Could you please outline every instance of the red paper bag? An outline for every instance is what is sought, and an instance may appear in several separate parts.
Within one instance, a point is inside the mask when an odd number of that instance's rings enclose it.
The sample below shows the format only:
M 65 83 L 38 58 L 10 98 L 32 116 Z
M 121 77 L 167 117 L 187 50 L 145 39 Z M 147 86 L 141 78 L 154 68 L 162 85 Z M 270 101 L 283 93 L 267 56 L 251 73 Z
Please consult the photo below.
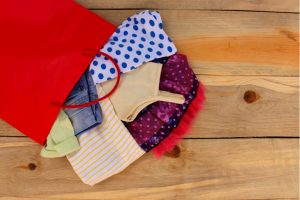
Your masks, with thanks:
M 99 50 L 106 42 L 110 36 L 115 30 L 114 26 L 81 6 L 70 0 L 28 0 L 24 1 L 16 0 L 0 0 L 0 90 L 1 94 L 0 103 L 0 117 L 7 122 L 40 144 L 44 144 L 48 135 L 61 107 L 65 99 L 88 66 L 93 57 L 84 54 L 84 50 Z

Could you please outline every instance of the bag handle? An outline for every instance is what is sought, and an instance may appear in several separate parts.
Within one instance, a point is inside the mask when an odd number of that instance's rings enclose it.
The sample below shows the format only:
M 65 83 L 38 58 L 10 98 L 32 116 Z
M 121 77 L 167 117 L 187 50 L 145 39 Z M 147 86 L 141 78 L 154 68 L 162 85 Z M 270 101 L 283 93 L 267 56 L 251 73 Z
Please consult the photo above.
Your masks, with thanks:
M 96 51 L 97 53 L 106 57 L 113 63 L 117 72 L 117 80 L 114 86 L 111 91 L 107 93 L 107 94 L 100 98 L 83 104 L 73 105 L 62 105 L 62 108 L 68 109 L 77 108 L 81 108 L 85 107 L 98 103 L 98 102 L 103 100 L 107 98 L 113 94 L 117 88 L 120 82 L 120 76 L 121 72 L 119 67 L 116 61 L 109 55 L 103 52 L 94 50 L 88 50 L 91 51 Z

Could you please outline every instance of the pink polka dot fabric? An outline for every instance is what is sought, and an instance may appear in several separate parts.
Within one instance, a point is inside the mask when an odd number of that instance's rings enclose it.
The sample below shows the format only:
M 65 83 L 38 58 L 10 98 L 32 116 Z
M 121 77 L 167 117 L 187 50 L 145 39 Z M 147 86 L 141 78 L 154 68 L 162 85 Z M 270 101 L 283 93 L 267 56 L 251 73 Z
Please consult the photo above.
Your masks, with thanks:
M 169 136 L 178 125 L 185 114 L 191 102 L 196 98 L 199 85 L 199 82 L 189 65 L 186 56 L 181 54 L 176 54 L 171 56 L 170 56 L 163 68 L 160 81 L 160 89 L 163 90 L 184 95 L 185 99 L 184 104 L 177 104 L 159 101 L 149 106 L 141 112 L 133 122 L 125 123 L 125 125 L 134 138 L 144 151 L 149 151 L 161 143 L 165 138 Z

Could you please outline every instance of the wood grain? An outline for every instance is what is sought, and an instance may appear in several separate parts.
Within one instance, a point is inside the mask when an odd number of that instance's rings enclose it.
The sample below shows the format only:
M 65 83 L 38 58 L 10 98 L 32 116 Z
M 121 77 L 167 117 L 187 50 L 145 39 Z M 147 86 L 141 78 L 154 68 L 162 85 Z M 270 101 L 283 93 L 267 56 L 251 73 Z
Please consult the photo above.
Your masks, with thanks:
M 247 0 L 243 1 L 237 0 L 159 0 L 76 0 L 81 4 L 114 24 L 118 25 L 126 18 L 143 9 L 157 9 L 161 12 L 166 32 L 174 40 L 179 52 L 187 55 L 192 68 L 206 87 L 206 102 L 203 110 L 193 124 L 191 132 L 175 150 L 165 156 L 160 160 L 156 160 L 153 155 L 147 154 L 133 164 L 123 172 L 93 187 L 85 185 L 80 181 L 65 158 L 53 159 L 44 159 L 39 156 L 41 147 L 1 120 L 0 123 L 0 200 L 62 200 L 135 199 L 152 200 L 161 199 L 184 200 L 204 199 L 241 200 L 284 200 L 299 199 L 299 80 L 299 2 L 295 0 Z
M 186 0 L 182 1 L 178 0 L 159 0 L 161 1 L 153 0 L 120 0 L 116 1 L 106 0 L 78 0 L 76 1 L 85 7 L 92 9 L 137 9 L 141 8 L 158 9 L 172 9 L 211 10 L 236 10 L 259 11 L 263 11 L 286 12 L 299 12 L 299 4 L 297 0 L 287 0 L 283 1 L 279 0 L 253 0 L 249 1 L 231 0 L 225 0 L 227 1 L 219 0 Z
M 206 137 L 253 137 L 276 136 L 298 136 L 299 124 L 299 92 L 298 77 L 233 77 L 219 76 L 221 77 L 209 76 L 201 76 L 200 74 L 199 78 L 206 86 L 206 100 L 203 111 L 199 114 L 192 126 L 191 134 L 185 137 L 197 138 Z M 247 91 L 253 91 L 255 94 L 252 104 L 246 101 L 244 96 Z
M 198 78 L 202 81 L 206 88 L 206 100 L 204 108 L 198 116 L 192 126 L 191 133 L 185 137 L 192 138 L 215 137 L 219 138 L 226 137 L 254 137 L 277 136 L 298 136 L 299 122 L 298 106 L 299 98 L 299 91 L 298 77 L 272 77 L 250 76 L 213 76 L 199 75 Z M 0 123 L 0 136 L 22 136 L 22 134 L 1 120 Z M 256 96 L 252 103 L 247 103 L 244 98 L 244 94 L 248 91 L 254 91 Z
M 164 24 L 164 28 L 169 35 L 174 40 L 179 52 L 187 54 L 197 74 L 216 75 L 251 75 L 282 76 L 299 76 L 299 71 L 298 67 L 299 61 L 299 50 L 298 45 L 299 41 L 298 22 L 299 14 L 251 12 L 229 12 L 185 10 L 163 10 L 161 13 Z M 137 12 L 136 10 L 108 10 L 96 10 L 95 13 L 117 25 L 121 23 L 123 20 Z
M 1 138 L 0 157 L 0 199 L 28 199 L 57 199 L 61 200 L 68 199 L 76 200 L 85 199 L 193 199 L 297 199 L 299 190 L 297 186 L 299 173 L 298 168 L 298 139 L 270 139 L 266 140 L 256 139 L 210 140 L 184 140 L 175 157 L 166 157 L 155 161 L 152 155 L 146 155 L 129 167 L 126 171 L 92 187 L 83 185 L 73 172 L 66 159 L 44 159 L 39 156 L 40 147 L 36 144 L 30 145 L 27 138 Z M 29 162 L 37 166 L 33 171 L 28 168 Z

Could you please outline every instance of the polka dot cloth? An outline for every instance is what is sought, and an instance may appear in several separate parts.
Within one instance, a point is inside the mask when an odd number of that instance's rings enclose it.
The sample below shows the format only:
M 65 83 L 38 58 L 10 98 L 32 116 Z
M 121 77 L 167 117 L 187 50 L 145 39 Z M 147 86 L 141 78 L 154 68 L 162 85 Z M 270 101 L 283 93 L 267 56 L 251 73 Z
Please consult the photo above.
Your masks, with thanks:
M 190 67 L 186 56 L 182 54 L 175 54 L 168 59 L 162 70 L 160 81 L 160 90 L 166 91 L 184 95 L 186 101 L 182 104 L 177 104 L 160 101 L 154 103 L 144 109 L 134 121 L 127 123 L 123 122 L 133 137 L 143 150 L 147 152 L 160 144 L 165 138 L 169 136 L 178 125 L 185 114 L 192 101 L 196 98 L 199 85 L 199 81 Z
M 108 54 L 115 59 L 121 69 L 121 73 L 125 73 L 133 70 L 145 63 L 152 60 L 172 55 L 176 53 L 177 49 L 172 41 L 164 31 L 160 14 L 155 11 L 153 12 L 146 10 L 130 17 L 121 24 L 101 50 L 103 52 Z M 112 63 L 108 59 L 98 54 L 91 63 L 90 66 L 90 72 L 92 75 L 95 84 L 110 80 L 116 77 L 117 73 Z

